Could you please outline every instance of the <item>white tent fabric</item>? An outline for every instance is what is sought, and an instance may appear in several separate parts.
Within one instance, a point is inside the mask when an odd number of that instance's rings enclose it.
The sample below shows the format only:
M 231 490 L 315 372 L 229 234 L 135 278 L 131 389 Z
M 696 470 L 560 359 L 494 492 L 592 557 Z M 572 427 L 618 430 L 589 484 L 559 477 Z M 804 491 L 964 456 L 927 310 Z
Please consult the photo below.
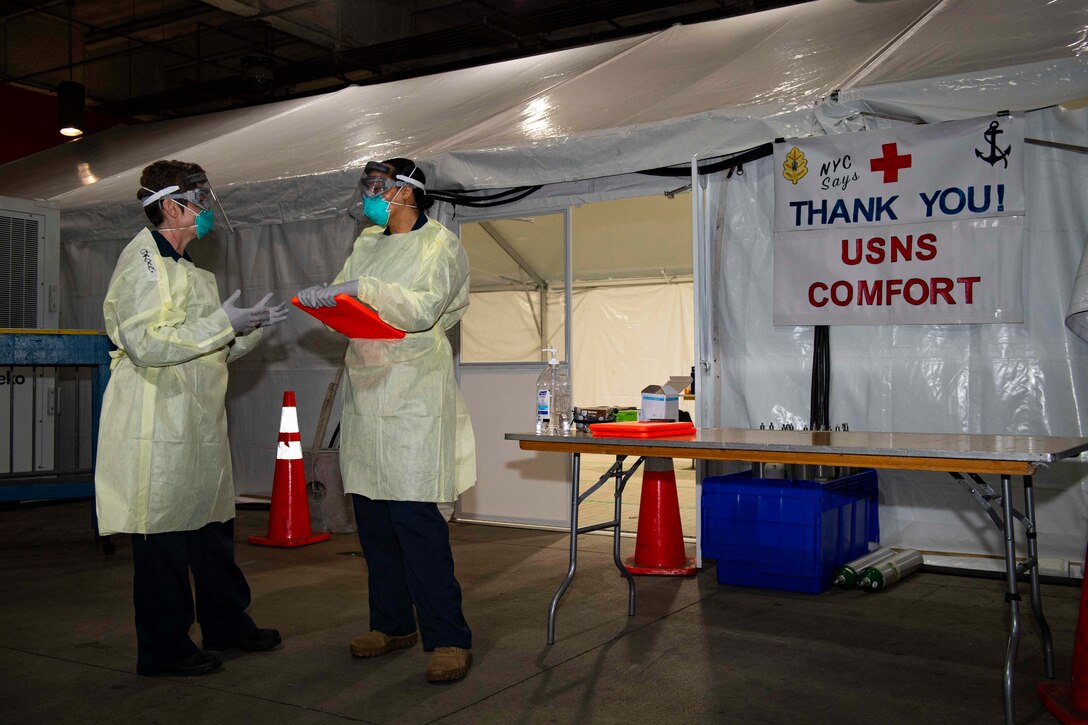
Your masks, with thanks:
M 279 223 L 342 213 L 350 202 L 355 172 L 369 158 L 405 155 L 427 162 L 436 187 L 486 189 L 616 175 L 739 150 L 779 137 L 821 133 L 822 115 L 813 108 L 840 90 L 842 100 L 935 120 L 1001 110 L 1025 110 L 1088 96 L 1088 70 L 1082 57 L 1087 10 L 1082 3 L 1029 0 L 903 0 L 873 4 L 851 0 L 817 0 L 811 3 L 692 26 L 680 26 L 652 35 L 377 86 L 360 87 L 318 97 L 110 132 L 82 139 L 2 168 L 0 195 L 56 199 L 65 210 L 105 203 L 110 209 L 65 224 L 72 231 L 99 238 L 138 215 L 118 203 L 130 201 L 141 167 L 154 158 L 183 157 L 204 164 L 242 223 Z
M 573 292 L 572 327 L 576 352 L 573 381 L 574 404 L 583 407 L 603 405 L 640 407 L 642 386 L 665 383 L 670 376 L 689 373 L 694 345 L 692 285 L 689 281 L 666 284 L 592 288 Z M 501 362 L 539 360 L 540 354 L 539 338 L 533 334 L 532 315 L 525 294 L 518 292 L 487 292 L 473 295 L 463 328 L 461 347 L 462 360 Z M 565 327 L 560 296 L 556 294 L 549 299 L 549 342 L 563 358 Z M 533 402 L 527 393 L 526 406 Z M 500 336 L 493 333 L 496 329 L 504 331 Z
M 1026 218 L 1024 272 L 1025 320 L 1024 324 L 839 326 L 831 328 L 831 424 L 847 423 L 854 430 L 1077 436 L 1088 435 L 1088 344 L 1064 328 L 1065 307 L 1088 232 L 1088 210 L 1082 202 L 1086 187 L 1081 153 L 1028 145 L 1025 160 Z M 813 328 L 776 326 L 771 323 L 773 196 L 774 162 L 768 157 L 721 185 L 728 212 L 719 237 L 718 304 L 723 320 L 715 356 L 721 360 L 722 391 L 721 420 L 725 427 L 757 427 L 762 423 L 805 425 L 809 420 Z M 1002 536 L 962 487 L 945 474 L 880 472 L 882 542 L 889 546 L 982 555 L 1000 551 Z M 1082 561 L 1088 512 L 1088 463 L 1077 460 L 1059 463 L 1036 480 L 1040 548 L 1056 561 L 1053 571 L 1068 576 L 1061 564 Z M 1088 111 L 1046 110 L 1027 114 L 1026 137 L 1088 143 Z M 978 568 L 980 559 L 957 563 Z
M 349 217 L 359 168 L 369 158 L 404 155 L 421 161 L 434 188 L 492 189 L 548 184 L 521 205 L 547 207 L 646 186 L 633 172 L 715 157 L 785 137 L 861 130 L 881 117 L 900 116 L 932 122 L 1009 110 L 1030 110 L 1088 98 L 1085 30 L 1088 4 L 1052 0 L 816 0 L 811 3 L 482 67 L 253 108 L 106 132 L 0 167 L 0 195 L 54 200 L 62 209 L 62 326 L 99 328 L 100 302 L 118 250 L 145 221 L 134 198 L 141 168 L 157 158 L 181 158 L 203 164 L 238 228 L 193 246 L 192 253 L 222 281 L 224 294 L 240 285 L 248 300 L 270 289 L 283 295 L 332 277 L 350 247 L 356 223 Z M 1065 281 L 1047 287 L 1045 263 L 1056 281 L 1068 279 L 1080 260 L 1083 227 L 1033 228 L 1029 323 L 1022 327 L 882 328 L 862 347 L 846 335 L 832 335 L 836 364 L 849 365 L 871 383 L 836 403 L 832 415 L 856 426 L 907 426 L 896 397 L 912 393 L 911 405 L 940 411 L 943 425 L 977 431 L 997 420 L 1008 430 L 1042 432 L 1079 431 L 1080 344 L 1052 328 L 1066 307 L 1055 295 L 1069 291 Z M 278 393 L 288 387 L 307 393 L 299 408 L 305 436 L 344 345 L 304 316 L 295 315 L 235 370 L 230 396 L 232 444 L 241 490 L 269 489 Z M 783 334 L 795 347 L 787 357 L 803 355 L 804 330 L 760 330 L 756 297 L 734 299 L 732 309 L 702 311 L 707 320 L 748 310 L 746 346 L 727 349 L 728 375 L 741 375 L 748 403 L 726 397 L 723 410 L 757 424 L 767 407 L 800 416 L 797 395 L 808 379 L 786 367 L 773 380 L 755 371 L 798 361 L 779 359 Z M 970 390 L 994 385 L 1009 396 L 958 395 L 940 386 L 951 364 L 944 345 L 963 353 L 975 346 L 989 362 L 969 371 Z M 745 228 L 757 230 L 768 208 L 762 187 L 724 200 L 725 215 L 750 217 Z M 1085 144 L 1083 121 L 1054 116 L 1031 130 L 1064 143 Z M 1044 196 L 1034 201 L 1060 221 L 1075 213 L 1041 167 L 1035 169 Z M 730 263 L 762 274 L 764 252 L 752 239 L 746 255 Z M 933 354 L 906 370 L 896 362 L 905 341 Z M 1069 189 L 1082 197 L 1088 187 L 1082 171 L 1067 169 Z M 936 389 L 925 403 L 914 392 L 933 370 Z M 615 254 L 615 277 L 625 276 L 624 254 Z M 752 172 L 727 188 L 758 181 L 764 174 Z M 1034 255 L 1043 239 L 1052 251 Z

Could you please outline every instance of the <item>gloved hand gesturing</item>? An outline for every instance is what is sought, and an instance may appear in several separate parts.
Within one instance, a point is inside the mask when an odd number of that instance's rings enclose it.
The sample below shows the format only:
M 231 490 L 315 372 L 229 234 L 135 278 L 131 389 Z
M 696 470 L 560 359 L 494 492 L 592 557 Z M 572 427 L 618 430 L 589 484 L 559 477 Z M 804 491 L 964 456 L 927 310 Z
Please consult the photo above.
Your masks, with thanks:
M 228 299 L 223 302 L 222 308 L 227 315 L 236 334 L 243 334 L 271 321 L 271 311 L 267 304 L 274 294 L 269 293 L 264 297 L 253 307 L 240 307 L 235 304 L 241 293 L 240 289 L 234 292 Z M 279 322 L 286 316 L 286 309 L 281 312 L 277 312 L 278 318 L 274 321 Z M 278 310 L 286 305 L 282 305 L 274 309 Z
M 347 294 L 354 297 L 358 297 L 358 279 L 346 282 L 323 286 L 314 286 L 298 292 L 299 301 L 304 305 L 311 308 L 336 306 L 335 296 L 339 294 Z
M 265 325 L 277 324 L 287 318 L 291 306 L 289 302 L 285 301 L 273 307 L 268 307 L 269 318 L 267 322 L 263 323 Z

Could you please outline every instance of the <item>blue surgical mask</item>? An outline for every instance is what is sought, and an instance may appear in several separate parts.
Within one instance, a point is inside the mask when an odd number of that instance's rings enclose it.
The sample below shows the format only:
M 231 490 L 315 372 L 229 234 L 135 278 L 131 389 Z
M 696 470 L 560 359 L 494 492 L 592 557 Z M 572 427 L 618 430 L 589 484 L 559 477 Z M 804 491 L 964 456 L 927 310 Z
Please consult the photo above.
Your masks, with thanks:
M 196 216 L 195 226 L 197 238 L 202 238 L 214 229 L 214 212 L 210 209 L 204 209 Z
M 363 204 L 363 210 L 366 216 L 377 225 L 384 226 L 388 225 L 390 214 L 390 202 L 379 195 L 365 198 Z

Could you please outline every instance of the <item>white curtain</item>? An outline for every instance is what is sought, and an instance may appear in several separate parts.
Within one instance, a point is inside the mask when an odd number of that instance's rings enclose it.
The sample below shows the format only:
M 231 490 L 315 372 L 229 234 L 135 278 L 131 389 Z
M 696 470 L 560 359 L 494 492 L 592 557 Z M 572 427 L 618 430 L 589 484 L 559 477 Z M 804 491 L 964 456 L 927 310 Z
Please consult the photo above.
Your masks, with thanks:
M 689 374 L 693 364 L 694 332 L 691 282 L 624 287 L 602 287 L 578 290 L 573 293 L 574 404 L 580 407 L 603 405 L 639 406 L 641 390 L 649 384 L 664 384 L 671 375 Z M 462 356 L 473 362 L 540 361 L 540 345 L 528 300 L 523 292 L 474 292 L 462 328 Z M 561 351 L 564 333 L 561 292 L 549 296 L 549 341 Z M 532 300 L 535 307 L 539 298 L 534 294 Z

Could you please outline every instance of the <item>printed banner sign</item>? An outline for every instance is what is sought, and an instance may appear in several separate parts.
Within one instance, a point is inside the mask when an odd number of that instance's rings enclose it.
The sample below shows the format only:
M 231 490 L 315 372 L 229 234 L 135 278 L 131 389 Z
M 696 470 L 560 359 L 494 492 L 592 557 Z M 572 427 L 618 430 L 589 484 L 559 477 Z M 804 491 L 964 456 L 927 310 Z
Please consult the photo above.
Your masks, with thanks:
M 1023 321 L 1021 280 L 1024 215 L 1023 164 L 1023 116 L 1011 115 L 883 131 L 787 140 L 775 144 L 775 192 L 773 322 L 777 325 L 943 324 L 948 323 L 1014 323 Z

